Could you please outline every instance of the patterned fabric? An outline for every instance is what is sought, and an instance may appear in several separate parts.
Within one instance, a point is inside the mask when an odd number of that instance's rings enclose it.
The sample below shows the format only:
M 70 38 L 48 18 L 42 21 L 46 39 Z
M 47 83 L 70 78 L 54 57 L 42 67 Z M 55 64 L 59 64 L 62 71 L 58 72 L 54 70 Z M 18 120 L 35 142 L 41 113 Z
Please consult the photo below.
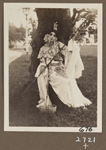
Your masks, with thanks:
M 61 76 L 68 79 L 68 77 L 65 71 L 65 67 L 63 66 L 59 66 L 57 67 L 56 67 L 54 71 L 55 71 L 57 76 Z
M 57 64 L 50 64 L 49 66 L 49 70 L 48 68 L 49 72 L 49 76 L 54 72 L 55 72 L 57 76 L 61 76 L 65 78 L 68 78 L 66 72 L 65 73 L 65 68 L 63 64 L 59 63 Z
M 47 46 L 47 45 L 46 43 L 43 47 L 42 46 L 38 55 L 38 59 L 43 58 L 41 57 L 47 58 L 51 58 L 52 59 L 55 55 L 57 56 L 53 59 L 59 61 L 59 60 L 63 60 L 62 59 L 61 55 L 62 51 L 66 49 L 66 45 L 65 47 L 64 44 L 60 42 L 56 41 L 58 42 L 53 43 L 55 44 L 51 46 Z M 64 47 L 61 51 L 61 53 L 57 54 L 60 50 L 59 48 L 62 48 L 64 45 Z
M 38 59 L 41 59 L 43 56 L 44 58 L 48 57 L 48 50 L 49 48 L 44 46 L 43 47 L 42 46 L 38 55 Z
M 53 46 L 49 47 L 45 44 L 40 50 L 39 55 L 38 53 L 38 58 L 42 61 L 44 57 L 46 61 L 45 63 L 48 64 L 53 57 L 54 59 L 52 60 L 58 62 L 56 63 L 52 63 L 50 64 L 48 69 L 49 75 L 49 77 L 51 73 L 56 72 L 56 75 L 61 76 L 65 78 L 67 78 L 67 77 L 64 66 L 62 62 L 63 60 L 61 56 L 62 54 L 62 51 L 66 49 L 66 45 L 65 47 L 64 44 L 60 42 L 55 42 L 55 44 Z M 59 51 L 61 50 L 58 48 L 62 48 L 64 45 L 64 47 L 61 51 L 60 53 Z M 57 57 L 54 57 L 55 56 Z

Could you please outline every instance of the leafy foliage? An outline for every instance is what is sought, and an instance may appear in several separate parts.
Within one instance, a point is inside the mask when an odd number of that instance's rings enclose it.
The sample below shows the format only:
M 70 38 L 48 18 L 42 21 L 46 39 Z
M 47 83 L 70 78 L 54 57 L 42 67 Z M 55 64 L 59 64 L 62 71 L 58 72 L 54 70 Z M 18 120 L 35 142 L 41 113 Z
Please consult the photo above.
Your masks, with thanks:
M 25 40 L 25 35 L 26 31 L 22 24 L 21 25 L 20 27 L 17 27 L 13 24 L 9 23 L 9 44 L 12 45 L 12 42 L 20 41 L 18 42 L 23 41 Z
M 87 9 L 82 9 L 78 11 L 77 10 L 77 9 L 72 10 L 74 11 L 74 13 L 72 19 L 73 17 L 75 18 L 71 20 L 73 20 L 73 33 L 75 29 L 76 31 L 76 26 L 75 26 L 78 20 L 79 21 L 83 19 L 85 21 L 82 21 L 83 26 L 81 26 L 80 31 L 79 29 L 76 35 L 75 38 L 76 41 L 81 42 L 83 41 L 84 37 L 86 34 L 86 32 L 88 32 L 90 36 L 90 34 L 95 34 L 96 37 L 97 35 L 97 27 L 95 30 L 92 25 L 96 25 L 97 10 L 95 9 L 89 9 L 85 10 Z

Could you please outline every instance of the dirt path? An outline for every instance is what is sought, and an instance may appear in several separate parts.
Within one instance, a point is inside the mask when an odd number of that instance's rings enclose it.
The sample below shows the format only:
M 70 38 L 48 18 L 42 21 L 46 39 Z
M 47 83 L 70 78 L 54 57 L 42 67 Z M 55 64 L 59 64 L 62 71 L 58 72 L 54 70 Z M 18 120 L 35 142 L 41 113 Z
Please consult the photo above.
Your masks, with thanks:
M 25 52 L 21 50 L 20 52 L 15 50 L 9 50 L 9 64 L 16 59 L 24 54 Z

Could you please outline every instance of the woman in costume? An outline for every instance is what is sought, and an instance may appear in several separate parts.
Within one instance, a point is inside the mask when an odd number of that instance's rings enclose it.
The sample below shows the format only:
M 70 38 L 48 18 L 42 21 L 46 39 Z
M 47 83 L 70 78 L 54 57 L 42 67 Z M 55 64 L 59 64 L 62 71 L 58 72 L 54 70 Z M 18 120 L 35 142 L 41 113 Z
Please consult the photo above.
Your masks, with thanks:
M 76 80 L 78 78 L 82 75 L 82 71 L 84 68 L 79 52 L 80 50 L 79 46 L 74 40 L 70 40 L 68 44 L 68 46 L 66 46 L 62 43 L 58 41 L 57 40 L 56 35 L 54 32 L 50 32 L 52 33 L 45 35 L 44 40 L 46 42 L 44 46 L 42 46 L 40 50 L 38 56 L 39 61 L 40 59 L 40 63 L 38 67 L 36 72 L 35 77 L 37 77 L 38 86 L 39 90 L 40 99 L 37 106 L 39 109 L 40 107 L 47 108 L 52 107 L 52 104 L 48 94 L 48 83 L 51 85 L 54 91 L 57 95 L 60 100 L 66 105 L 70 107 L 77 107 L 84 106 L 92 104 L 92 102 L 83 96 L 80 90 L 77 85 Z M 64 55 L 65 59 L 65 63 L 63 65 L 63 60 L 62 55 Z M 48 67 L 47 66 L 46 68 L 47 64 L 49 64 Z M 49 63 L 50 61 L 50 65 Z M 39 75 L 40 73 L 40 77 Z

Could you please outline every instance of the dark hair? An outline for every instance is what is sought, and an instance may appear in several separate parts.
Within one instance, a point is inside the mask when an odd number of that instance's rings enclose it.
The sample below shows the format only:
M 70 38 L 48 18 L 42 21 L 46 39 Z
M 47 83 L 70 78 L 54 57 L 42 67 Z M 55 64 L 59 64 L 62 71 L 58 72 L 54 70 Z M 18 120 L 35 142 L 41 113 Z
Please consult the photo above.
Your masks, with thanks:
M 50 34 L 52 32 L 54 32 L 57 37 L 57 31 L 55 30 L 51 30 Z
M 55 38 L 56 37 L 56 33 L 55 32 L 51 32 L 50 31 L 50 35 L 52 35 L 52 33 L 54 33 Z

